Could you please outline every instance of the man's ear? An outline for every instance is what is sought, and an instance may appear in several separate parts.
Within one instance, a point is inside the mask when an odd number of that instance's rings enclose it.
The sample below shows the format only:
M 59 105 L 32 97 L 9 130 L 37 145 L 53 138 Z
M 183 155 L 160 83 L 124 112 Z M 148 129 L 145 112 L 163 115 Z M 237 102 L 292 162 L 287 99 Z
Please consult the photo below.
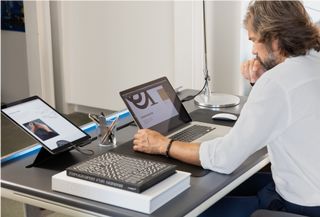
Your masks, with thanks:
M 279 51 L 279 37 L 278 36 L 274 36 L 272 40 L 272 50 L 275 52 Z

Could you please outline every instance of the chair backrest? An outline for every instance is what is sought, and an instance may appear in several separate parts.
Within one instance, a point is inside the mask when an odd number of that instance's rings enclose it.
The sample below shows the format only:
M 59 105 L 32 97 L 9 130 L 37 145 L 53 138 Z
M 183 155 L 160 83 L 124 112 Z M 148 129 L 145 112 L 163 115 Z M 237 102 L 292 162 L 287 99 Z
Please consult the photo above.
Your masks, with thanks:
M 256 211 L 249 217 L 304 217 L 306 216 L 295 214 L 289 213 L 277 211 L 267 210 L 261 209 Z

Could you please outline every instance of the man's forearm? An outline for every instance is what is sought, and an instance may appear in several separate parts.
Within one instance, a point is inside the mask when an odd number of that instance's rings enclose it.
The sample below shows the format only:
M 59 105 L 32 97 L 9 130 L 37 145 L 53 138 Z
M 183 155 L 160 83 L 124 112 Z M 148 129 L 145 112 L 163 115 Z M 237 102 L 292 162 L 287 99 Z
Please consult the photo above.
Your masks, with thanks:
M 200 166 L 201 166 L 199 153 L 200 145 L 202 143 L 186 143 L 178 141 L 174 141 L 170 147 L 169 151 L 168 153 L 171 158 L 177 159 L 184 162 L 195 165 Z M 164 154 L 165 156 L 165 153 L 161 153 Z

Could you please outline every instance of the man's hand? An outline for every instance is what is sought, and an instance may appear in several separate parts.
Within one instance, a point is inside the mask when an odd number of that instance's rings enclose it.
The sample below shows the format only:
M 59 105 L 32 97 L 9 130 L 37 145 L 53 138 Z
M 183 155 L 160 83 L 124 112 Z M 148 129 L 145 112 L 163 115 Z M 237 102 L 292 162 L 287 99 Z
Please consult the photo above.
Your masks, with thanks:
M 36 129 L 36 128 L 35 124 L 31 122 L 32 123 L 29 123 L 30 128 L 31 127 L 30 131 L 33 133 L 35 133 Z
M 32 124 L 37 125 L 35 126 L 39 129 L 42 129 L 48 132 L 52 132 L 51 131 L 47 125 L 35 122 Z
M 137 134 L 135 134 L 133 143 L 134 145 L 133 150 L 143 152 L 151 154 L 160 154 L 165 155 L 166 151 L 166 148 L 170 140 L 166 138 L 159 133 L 148 129 L 140 129 L 142 130 L 138 130 Z
M 247 79 L 250 83 L 255 83 L 265 71 L 264 70 L 263 66 L 260 61 L 254 58 L 253 59 L 243 63 L 241 66 L 240 70 L 243 77 Z

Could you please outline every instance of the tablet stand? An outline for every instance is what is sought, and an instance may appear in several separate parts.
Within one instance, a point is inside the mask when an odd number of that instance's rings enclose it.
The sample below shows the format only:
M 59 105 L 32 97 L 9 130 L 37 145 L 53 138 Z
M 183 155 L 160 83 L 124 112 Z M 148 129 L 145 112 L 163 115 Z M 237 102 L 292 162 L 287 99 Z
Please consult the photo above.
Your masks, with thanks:
M 33 163 L 27 166 L 26 167 L 26 168 L 30 168 L 36 166 L 41 163 L 49 159 L 55 155 L 52 154 L 44 148 L 42 147 L 39 152 Z
M 38 154 L 33 163 L 25 167 L 28 168 L 29 168 L 37 166 L 45 161 L 46 161 L 55 156 L 60 155 L 64 153 L 70 153 L 69 151 L 73 149 L 74 149 L 85 155 L 91 155 L 95 153 L 91 150 L 85 149 L 81 149 L 81 148 L 74 145 L 73 144 L 71 148 L 69 149 L 59 153 L 55 154 L 50 153 L 48 150 L 43 147 L 40 150 Z M 69 143 L 71 143 L 65 140 L 58 140 L 57 143 L 58 147 L 63 146 Z M 91 143 L 94 139 L 94 138 L 92 139 L 87 141 L 81 144 L 81 146 L 83 146 Z

